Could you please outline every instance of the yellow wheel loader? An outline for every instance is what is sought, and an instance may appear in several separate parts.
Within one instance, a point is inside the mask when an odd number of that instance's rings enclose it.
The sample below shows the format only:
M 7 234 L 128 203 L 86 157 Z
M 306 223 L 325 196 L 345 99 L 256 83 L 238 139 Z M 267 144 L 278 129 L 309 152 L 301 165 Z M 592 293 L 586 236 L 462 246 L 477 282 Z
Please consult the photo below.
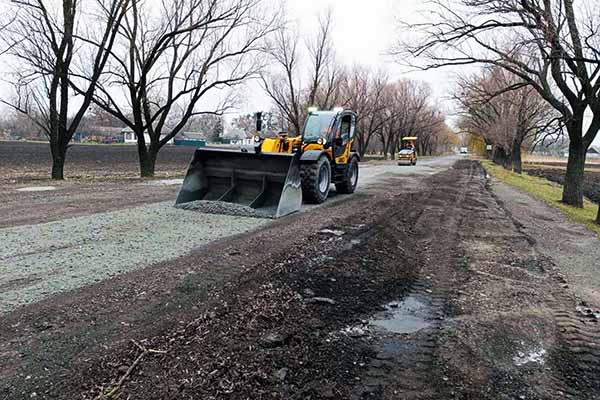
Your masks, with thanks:
M 195 152 L 176 202 L 178 204 L 201 200 L 213 200 L 246 206 L 256 210 L 262 215 L 278 218 L 300 210 L 303 199 L 309 203 L 323 203 L 329 195 L 331 184 L 335 184 L 337 193 L 346 194 L 353 193 L 357 187 L 359 172 L 359 155 L 353 151 L 357 114 L 348 110 L 336 109 L 332 111 L 310 110 L 301 134 L 295 138 L 283 133 L 274 138 L 264 138 L 260 136 L 261 127 L 260 116 L 257 117 L 257 135 L 254 139 L 254 145 L 232 150 L 212 148 L 199 148 Z

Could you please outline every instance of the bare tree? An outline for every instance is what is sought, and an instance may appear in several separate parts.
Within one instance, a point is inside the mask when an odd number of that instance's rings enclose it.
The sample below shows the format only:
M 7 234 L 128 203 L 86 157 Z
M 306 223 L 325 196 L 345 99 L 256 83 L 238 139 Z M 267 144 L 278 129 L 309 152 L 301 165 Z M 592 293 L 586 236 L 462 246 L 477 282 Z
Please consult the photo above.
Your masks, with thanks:
M 261 74 L 262 83 L 266 93 L 271 99 L 278 111 L 287 118 L 290 128 L 298 135 L 301 131 L 304 118 L 304 107 L 301 90 L 302 85 L 300 77 L 301 58 L 299 52 L 299 37 L 297 32 L 288 27 L 280 30 L 276 33 L 275 37 L 270 45 L 269 53 L 277 68 L 280 72 L 271 71 Z
M 561 124 L 560 114 L 529 85 L 517 76 L 497 66 L 486 67 L 469 77 L 458 77 L 458 89 L 454 96 L 455 101 L 459 104 L 459 111 L 461 115 L 461 124 L 467 131 L 476 133 L 484 137 L 486 142 L 493 145 L 493 160 L 518 173 L 522 173 L 522 160 L 521 149 L 526 142 L 532 143 L 541 135 L 556 135 L 560 132 Z
M 404 43 L 398 48 L 398 54 L 415 56 L 426 61 L 421 67 L 427 69 L 451 65 L 485 64 L 498 66 L 517 76 L 533 88 L 553 107 L 561 114 L 570 139 L 569 156 L 562 202 L 579 207 L 583 207 L 583 180 L 586 152 L 600 129 L 600 36 L 598 32 L 600 20 L 594 0 L 583 0 L 574 5 L 573 0 L 449 0 L 434 0 L 429 3 L 433 20 L 409 27 L 422 36 L 416 44 Z M 591 120 L 586 124 L 586 112 L 590 114 Z M 511 45 L 506 47 L 507 40 Z
M 99 79 L 108 61 L 110 51 L 117 37 L 119 25 L 128 8 L 128 0 L 93 0 L 84 4 L 77 0 L 63 0 L 59 2 L 39 0 L 12 0 L 10 4 L 12 21 L 3 32 L 2 39 L 6 44 L 8 54 L 19 62 L 9 78 L 14 90 L 11 97 L 2 99 L 3 103 L 32 119 L 49 138 L 53 162 L 51 177 L 58 180 L 64 179 L 64 167 L 68 146 L 90 104 Z M 74 96 L 70 83 L 76 80 L 80 82 L 79 96 Z M 91 40 L 99 45 L 89 46 Z
M 328 11 L 319 17 L 318 33 L 313 37 L 307 40 L 305 48 L 300 45 L 300 36 L 297 29 L 289 26 L 279 31 L 270 46 L 270 55 L 276 67 L 262 74 L 262 80 L 265 91 L 281 114 L 285 115 L 289 122 L 290 128 L 296 133 L 300 133 L 306 117 L 308 107 L 315 106 L 321 109 L 329 109 L 336 105 L 341 96 L 339 86 L 342 73 L 336 61 L 331 37 L 333 24 L 332 10 Z M 304 68 L 308 66 L 310 73 L 304 74 Z M 303 83 L 308 80 L 308 84 Z
M 120 39 L 111 52 L 111 64 L 102 77 L 93 102 L 119 119 L 136 134 L 141 177 L 154 177 L 156 159 L 160 149 L 185 128 L 191 117 L 208 114 L 221 115 L 235 105 L 235 97 L 230 90 L 241 85 L 261 71 L 262 63 L 258 56 L 264 49 L 263 40 L 276 29 L 277 14 L 266 10 L 265 0 L 162 0 L 159 10 L 160 15 L 153 14 L 153 4 L 139 0 L 131 0 L 131 9 L 122 22 L 119 31 Z M 213 105 L 209 107 L 203 100 L 209 97 Z M 128 102 L 119 100 L 123 93 Z
M 386 121 L 386 117 L 383 111 L 387 108 L 386 101 L 386 90 L 389 80 L 387 74 L 381 71 L 374 72 L 367 68 L 359 66 L 354 66 L 343 76 L 343 80 L 339 83 L 342 85 L 342 92 L 340 105 L 353 110 L 358 114 L 356 138 L 356 149 L 361 156 L 365 155 L 377 134 L 383 127 Z
M 317 94 L 319 90 L 324 84 L 324 79 L 328 84 L 332 78 L 335 81 L 336 69 L 334 49 L 331 37 L 333 25 L 333 14 L 332 9 L 328 9 L 323 15 L 319 16 L 319 22 L 317 34 L 313 41 L 307 44 L 308 51 L 312 66 L 311 77 L 307 101 L 308 105 L 312 106 L 316 106 Z
M 387 117 L 385 128 L 378 134 L 382 142 L 385 156 L 389 155 L 393 159 L 400 146 L 404 137 L 418 135 L 420 139 L 418 142 L 420 153 L 424 154 L 426 148 L 429 149 L 426 145 L 427 141 L 426 132 L 434 132 L 428 129 L 433 126 L 432 115 L 433 110 L 429 104 L 431 100 L 431 89 L 429 85 L 424 83 L 410 80 L 401 80 L 387 85 L 387 96 L 384 113 Z

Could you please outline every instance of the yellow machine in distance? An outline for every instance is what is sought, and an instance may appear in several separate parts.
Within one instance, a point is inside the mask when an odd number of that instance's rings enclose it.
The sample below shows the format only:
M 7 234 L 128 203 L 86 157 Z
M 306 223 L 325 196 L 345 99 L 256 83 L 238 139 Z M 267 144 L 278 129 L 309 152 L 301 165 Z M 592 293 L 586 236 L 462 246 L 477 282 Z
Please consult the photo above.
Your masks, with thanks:
M 352 149 L 355 140 L 356 114 L 350 110 L 336 109 L 332 111 L 310 110 L 300 136 L 290 137 L 284 133 L 272 138 L 261 138 L 261 117 L 257 116 L 257 134 L 254 139 L 254 145 L 243 147 L 238 150 L 207 148 L 197 148 L 176 202 L 178 204 L 201 200 L 223 201 L 250 207 L 275 218 L 283 216 L 299 210 L 303 200 L 312 203 L 323 203 L 329 195 L 331 184 L 335 184 L 337 193 L 346 194 L 353 193 L 357 186 L 359 170 L 359 156 Z
M 397 157 L 398 161 L 398 165 L 410 165 L 414 166 L 417 162 L 418 156 L 415 143 L 418 138 L 416 137 L 403 137 L 402 140 L 402 147 Z

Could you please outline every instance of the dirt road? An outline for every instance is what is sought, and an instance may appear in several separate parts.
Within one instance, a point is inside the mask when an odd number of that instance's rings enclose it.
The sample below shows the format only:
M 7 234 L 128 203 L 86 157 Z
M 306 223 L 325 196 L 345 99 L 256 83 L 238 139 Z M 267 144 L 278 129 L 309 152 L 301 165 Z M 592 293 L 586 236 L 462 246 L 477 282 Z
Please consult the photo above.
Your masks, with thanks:
M 182 256 L 194 248 L 218 239 L 250 231 L 269 223 L 264 219 L 210 215 L 174 209 L 173 202 L 181 183 L 179 179 L 124 182 L 115 179 L 96 187 L 100 194 L 90 190 L 95 186 L 85 182 L 82 188 L 77 182 L 70 182 L 61 190 L 45 192 L 21 192 L 21 185 L 16 185 L 3 194 L 5 200 L 0 207 L 8 216 L 3 223 L 17 225 L 0 230 L 0 289 L 0 313 L 11 311 L 17 307 L 35 302 L 57 293 L 63 292 L 129 272 L 149 265 Z M 455 158 L 447 157 L 425 161 L 416 168 L 398 166 L 390 162 L 385 163 L 363 164 L 359 193 L 366 191 L 372 184 L 392 176 L 421 174 L 425 175 L 450 166 Z M 127 199 L 152 203 L 130 208 Z M 331 204 L 343 200 L 348 196 L 338 196 L 333 192 L 330 200 Z M 313 211 L 317 206 L 304 205 L 302 212 Z M 82 216 L 73 217 L 69 211 L 75 207 Z M 170 200 L 154 204 L 154 196 L 159 200 L 169 195 Z M 25 220 L 46 223 L 22 224 Z M 99 212 L 105 207 L 118 211 Z M 90 202 L 89 196 L 99 197 Z M 53 218 L 52 222 L 45 222 L 46 218 Z M 99 202 L 102 208 L 94 207 Z
M 536 243 L 534 233 L 524 230 L 490 184 L 479 164 L 462 159 L 454 168 L 425 171 L 420 175 L 382 175 L 361 193 L 263 226 L 254 231 L 201 246 L 188 254 L 44 300 L 0 317 L 0 398 L 108 398 L 101 393 L 124 399 L 583 399 L 599 399 L 600 333 L 598 318 L 580 306 L 556 264 Z

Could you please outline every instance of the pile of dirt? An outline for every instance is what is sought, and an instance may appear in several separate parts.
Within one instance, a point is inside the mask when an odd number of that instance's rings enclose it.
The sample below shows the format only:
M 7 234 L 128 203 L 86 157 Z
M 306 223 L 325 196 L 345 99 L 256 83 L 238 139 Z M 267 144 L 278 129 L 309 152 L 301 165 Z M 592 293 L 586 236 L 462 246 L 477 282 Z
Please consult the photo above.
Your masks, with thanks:
M 600 172 L 592 171 L 585 171 L 584 186 L 584 195 L 596 204 L 600 204 Z M 525 171 L 530 175 L 544 178 L 562 185 L 564 184 L 565 176 L 565 169 L 545 168 L 541 169 L 532 167 L 525 167 Z

